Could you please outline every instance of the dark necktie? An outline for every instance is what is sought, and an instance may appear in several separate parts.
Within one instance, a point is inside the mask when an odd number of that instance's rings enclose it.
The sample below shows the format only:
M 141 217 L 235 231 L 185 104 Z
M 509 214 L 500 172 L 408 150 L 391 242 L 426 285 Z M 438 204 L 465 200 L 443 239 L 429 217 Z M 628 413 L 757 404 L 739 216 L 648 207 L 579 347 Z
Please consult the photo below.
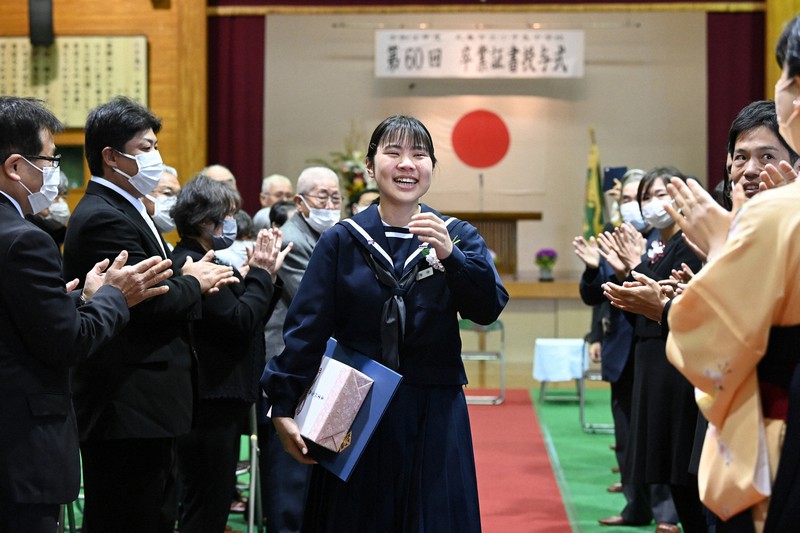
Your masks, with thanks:
M 383 305 L 381 321 L 381 340 L 383 361 L 386 366 L 395 371 L 399 369 L 399 353 L 403 340 L 405 327 L 406 311 L 405 303 L 403 298 L 416 277 L 419 267 L 419 262 L 398 281 L 393 273 L 381 263 L 376 261 L 368 252 L 362 250 L 362 254 L 379 282 L 391 289 L 391 295 Z

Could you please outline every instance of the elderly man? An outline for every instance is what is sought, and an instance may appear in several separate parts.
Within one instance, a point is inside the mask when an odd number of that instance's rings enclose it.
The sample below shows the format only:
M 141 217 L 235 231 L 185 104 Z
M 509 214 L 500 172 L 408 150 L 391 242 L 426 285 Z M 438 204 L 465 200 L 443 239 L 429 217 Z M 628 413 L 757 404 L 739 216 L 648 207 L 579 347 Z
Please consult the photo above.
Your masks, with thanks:
M 237 181 L 231 170 L 220 164 L 214 164 L 203 168 L 200 172 L 200 174 L 204 174 L 216 181 L 220 181 L 224 183 L 234 190 L 238 191 Z
M 175 224 L 170 214 L 170 210 L 175 204 L 181 188 L 177 170 L 173 167 L 164 165 L 162 174 L 154 190 L 149 194 L 144 196 L 142 200 L 148 214 L 153 220 L 156 227 L 161 234 L 166 234 L 175 230 Z
M 270 215 L 271 206 L 281 201 L 291 200 L 293 190 L 291 181 L 287 177 L 278 174 L 274 174 L 264 178 L 262 182 L 262 189 L 259 198 L 262 208 L 254 215 L 253 222 L 257 231 L 263 228 L 267 229 L 271 228 Z
M 293 250 L 285 258 L 280 275 L 284 283 L 283 294 L 265 328 L 267 360 L 284 350 L 282 332 L 287 310 L 303 277 L 312 253 L 321 233 L 339 220 L 342 199 L 338 176 L 330 169 L 323 167 L 311 167 L 303 170 L 297 181 L 297 193 L 294 198 L 297 208 L 297 214 L 289 219 L 281 228 L 285 244 L 293 243 Z M 300 532 L 311 470 L 309 466 L 298 463 L 285 452 L 272 424 L 268 423 L 259 426 L 259 440 L 262 444 L 262 481 L 265 513 L 268 533 L 281 532 Z
M 152 257 L 133 267 L 122 267 L 128 255 L 120 252 L 109 269 L 109 259 L 98 262 L 87 274 L 83 291 L 67 292 L 61 272 L 61 256 L 55 243 L 47 234 L 24 218 L 46 209 L 57 195 L 60 175 L 53 134 L 61 130 L 61 123 L 36 100 L 0 96 L 0 226 L 0 270 L 5 273 L 0 279 L 0 391 L 3 399 L 0 421 L 0 531 L 56 532 L 60 504 L 69 502 L 77 498 L 80 481 L 78 441 L 68 367 L 89 357 L 103 358 L 97 351 L 126 325 L 129 319 L 128 308 L 147 298 L 163 294 L 169 288 L 152 286 L 171 276 L 170 261 Z M 118 354 L 110 353 L 106 364 L 122 364 Z M 76 279 L 68 287 L 75 288 Z
M 192 352 L 187 342 L 187 321 L 201 311 L 201 296 L 236 280 L 230 267 L 214 264 L 209 253 L 202 261 L 185 263 L 181 274 L 165 282 L 170 289 L 163 297 L 143 303 L 132 312 L 130 324 L 95 356 L 76 368 L 73 375 L 75 390 L 74 396 L 82 456 L 85 500 L 84 529 L 88 531 L 140 531 L 173 533 L 176 507 L 169 505 L 174 489 L 174 440 L 191 429 L 194 396 Z M 170 258 L 169 250 L 140 199 L 154 190 L 164 170 L 156 136 L 162 122 L 139 103 L 125 97 L 117 97 L 89 112 L 85 129 L 85 152 L 92 177 L 70 220 L 64 247 L 64 269 L 70 278 L 81 276 L 94 262 L 127 249 L 133 261 L 155 255 Z

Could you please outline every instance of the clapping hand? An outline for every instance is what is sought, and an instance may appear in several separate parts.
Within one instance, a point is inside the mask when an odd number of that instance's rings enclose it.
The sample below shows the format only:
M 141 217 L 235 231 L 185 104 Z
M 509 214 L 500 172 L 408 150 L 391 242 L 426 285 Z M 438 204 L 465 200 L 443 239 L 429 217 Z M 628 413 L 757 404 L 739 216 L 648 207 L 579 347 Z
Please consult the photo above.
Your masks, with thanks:
M 293 247 L 293 243 L 289 243 L 284 250 L 281 250 L 282 244 L 282 232 L 278 229 L 260 229 L 252 249 L 247 248 L 248 258 L 247 264 L 251 267 L 260 268 L 269 272 L 272 278 L 273 284 L 276 280 L 277 274 L 282 265 L 285 258 Z
M 200 284 L 201 294 L 213 294 L 219 291 L 224 286 L 234 283 L 238 283 L 238 279 L 234 274 L 232 266 L 222 265 L 213 262 L 214 254 L 213 250 L 207 252 L 201 260 L 196 262 L 188 255 L 182 269 L 182 275 L 195 277 Z
M 599 253 L 597 240 L 593 237 L 590 237 L 588 241 L 581 235 L 574 237 L 572 244 L 575 254 L 583 261 L 587 268 L 596 269 L 599 267 L 600 253 Z
M 601 256 L 605 259 L 615 272 L 617 278 L 621 280 L 626 279 L 628 271 L 626 266 L 617 252 L 616 245 L 612 232 L 605 231 L 597 235 L 597 240 L 599 244 L 598 251 Z
M 680 283 L 686 284 L 693 278 L 695 274 L 689 266 L 685 263 L 681 263 L 681 270 L 677 270 L 673 269 L 670 277 Z
M 779 187 L 790 183 L 796 180 L 798 175 L 790 163 L 781 159 L 777 167 L 771 163 L 766 165 L 764 169 L 760 174 L 759 192 L 769 189 Z
M 675 201 L 674 207 L 668 204 L 664 207 L 683 231 L 685 236 L 709 261 L 722 250 L 735 212 L 741 207 L 746 199 L 741 182 L 735 185 L 732 192 L 733 211 L 729 212 L 720 206 L 713 198 L 697 181 L 690 179 L 685 183 L 677 178 L 672 178 L 671 183 L 667 185 L 668 191 Z
M 605 295 L 614 307 L 641 315 L 660 323 L 663 310 L 669 298 L 664 292 L 658 282 L 639 272 L 634 271 L 630 272 L 636 282 L 624 282 L 622 286 L 608 282 L 602 285 Z
M 643 241 L 640 233 L 628 224 L 624 224 L 612 232 L 607 231 L 598 235 L 598 241 L 600 245 L 599 252 L 608 262 L 615 272 L 616 276 L 619 280 L 624 280 L 630 271 L 641 263 L 641 256 L 643 252 Z
M 646 240 L 630 223 L 624 223 L 615 230 L 614 234 L 617 245 L 617 252 L 621 259 L 625 264 L 628 270 L 631 270 L 641 263 L 641 258 L 645 251 L 646 244 Z
M 127 251 L 122 250 L 109 267 L 109 260 L 105 259 L 98 263 L 94 267 L 86 276 L 83 295 L 88 300 L 101 285 L 110 285 L 119 289 L 123 294 L 129 307 L 132 307 L 145 300 L 169 292 L 169 287 L 165 285 L 157 286 L 157 284 L 171 277 L 173 273 L 171 269 L 172 261 L 158 256 L 154 256 L 133 265 L 126 266 L 128 255 Z

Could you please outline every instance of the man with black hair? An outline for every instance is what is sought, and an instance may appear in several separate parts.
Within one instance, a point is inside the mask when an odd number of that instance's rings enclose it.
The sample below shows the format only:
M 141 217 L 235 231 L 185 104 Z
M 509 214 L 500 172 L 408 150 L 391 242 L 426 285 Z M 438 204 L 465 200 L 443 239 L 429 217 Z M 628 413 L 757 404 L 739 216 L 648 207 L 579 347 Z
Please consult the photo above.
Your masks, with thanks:
M 201 296 L 235 280 L 231 267 L 213 263 L 211 253 L 196 263 L 189 259 L 179 275 L 165 282 L 170 289 L 164 297 L 147 301 L 132 312 L 130 324 L 95 357 L 74 369 L 75 402 L 83 463 L 85 504 L 84 532 L 124 531 L 173 532 L 174 521 L 175 438 L 191 430 L 195 391 L 193 359 L 188 341 L 188 319 L 196 316 L 201 307 Z M 69 277 L 80 277 L 86 266 L 126 248 L 132 261 L 154 255 L 170 258 L 170 251 L 140 199 L 154 190 L 164 170 L 156 137 L 162 122 L 141 104 L 124 97 L 117 97 L 89 112 L 85 129 L 85 152 L 92 178 L 71 217 L 64 246 L 64 270 Z
M 52 238 L 24 217 L 46 210 L 59 191 L 59 156 L 55 155 L 54 134 L 61 130 L 62 124 L 38 100 L 0 96 L 0 227 L 0 349 L 0 393 L 4 401 L 0 417 L 0 531 L 56 532 L 59 506 L 77 498 L 80 482 L 78 440 L 70 391 L 69 366 L 88 358 L 100 358 L 99 348 L 120 331 L 129 320 L 128 307 L 169 290 L 152 286 L 171 276 L 170 263 L 153 256 L 132 267 L 123 267 L 128 255 L 124 250 L 99 260 L 89 268 L 83 291 L 71 291 L 78 280 L 65 284 L 61 271 L 61 254 Z M 119 361 L 112 352 L 109 363 Z
M 732 122 L 728 137 L 728 151 L 731 163 L 731 167 L 725 182 L 723 198 L 724 205 L 727 209 L 731 208 L 730 192 L 733 186 L 742 180 L 746 198 L 751 198 L 759 192 L 760 176 L 770 162 L 777 168 L 779 161 L 788 161 L 793 167 L 798 162 L 798 156 L 780 135 L 774 101 L 769 100 L 753 101 L 743 108 Z

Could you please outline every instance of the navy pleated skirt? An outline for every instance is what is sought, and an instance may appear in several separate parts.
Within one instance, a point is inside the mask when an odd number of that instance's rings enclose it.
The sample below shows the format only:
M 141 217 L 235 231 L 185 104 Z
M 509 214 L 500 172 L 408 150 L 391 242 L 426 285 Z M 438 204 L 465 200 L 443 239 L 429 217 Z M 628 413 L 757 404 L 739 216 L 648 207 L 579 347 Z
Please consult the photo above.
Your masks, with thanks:
M 401 385 L 348 482 L 342 481 L 319 466 L 314 466 L 303 528 L 306 532 L 359 532 L 414 533 L 481 532 L 476 475 L 469 419 L 463 389 L 459 386 L 441 387 Z

